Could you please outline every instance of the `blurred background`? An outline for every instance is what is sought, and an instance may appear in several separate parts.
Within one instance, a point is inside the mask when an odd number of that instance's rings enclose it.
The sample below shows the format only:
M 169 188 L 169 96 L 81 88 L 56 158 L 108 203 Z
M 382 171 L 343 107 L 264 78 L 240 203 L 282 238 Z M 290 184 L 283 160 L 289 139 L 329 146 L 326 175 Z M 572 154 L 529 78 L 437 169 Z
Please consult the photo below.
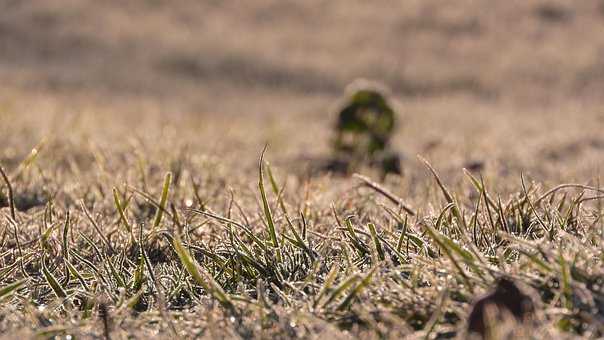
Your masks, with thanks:
M 3 160 L 18 159 L 45 137 L 77 144 L 90 140 L 110 146 L 128 144 L 131 137 L 146 140 L 150 148 L 167 140 L 224 157 L 225 161 L 254 164 L 265 141 L 271 143 L 270 159 L 294 168 L 299 160 L 328 152 L 333 107 L 349 82 L 363 77 L 387 84 L 400 111 L 395 147 L 408 156 L 407 167 L 416 167 L 415 154 L 423 154 L 440 169 L 455 171 L 476 161 L 493 175 L 518 177 L 521 169 L 547 180 L 585 180 L 599 177 L 604 145 L 604 0 L 562 1 L 453 1 L 442 0 L 388 1 L 308 0 L 304 1 L 260 0 L 251 1 L 77 0 L 0 0 L 0 142 L 10 146 L 1 149 Z

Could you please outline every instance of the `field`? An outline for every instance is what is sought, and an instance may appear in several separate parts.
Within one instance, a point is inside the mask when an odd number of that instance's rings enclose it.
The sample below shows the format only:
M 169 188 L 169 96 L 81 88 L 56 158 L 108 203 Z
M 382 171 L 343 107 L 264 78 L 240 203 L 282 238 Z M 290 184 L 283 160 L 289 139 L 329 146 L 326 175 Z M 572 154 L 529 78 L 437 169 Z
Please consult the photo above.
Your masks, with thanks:
M 505 301 L 531 301 L 534 310 L 520 320 L 489 306 L 485 312 L 484 338 L 604 338 L 604 190 L 600 184 L 604 159 L 604 1 L 522 1 L 496 2 L 419 0 L 396 3 L 385 1 L 177 1 L 13 1 L 0 1 L 0 236 L 0 338 L 304 338 L 465 338 L 470 316 L 504 277 L 520 288 L 524 296 L 506 296 Z M 399 114 L 391 147 L 402 155 L 402 175 L 384 175 L 366 164 L 347 174 L 325 171 L 323 166 L 331 157 L 337 106 L 347 85 L 360 77 L 384 83 Z

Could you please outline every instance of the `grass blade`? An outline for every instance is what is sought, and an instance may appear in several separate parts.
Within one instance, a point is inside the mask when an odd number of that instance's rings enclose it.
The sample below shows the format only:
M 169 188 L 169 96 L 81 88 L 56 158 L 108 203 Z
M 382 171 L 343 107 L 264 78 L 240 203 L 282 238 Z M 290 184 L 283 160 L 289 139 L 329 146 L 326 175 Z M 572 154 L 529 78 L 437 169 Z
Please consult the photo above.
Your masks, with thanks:
M 259 165 L 259 188 L 263 205 L 264 213 L 265 217 L 267 221 L 268 230 L 271 241 L 274 247 L 277 248 L 277 259 L 281 262 L 281 256 L 280 247 L 275 226 L 274 224 L 273 217 L 267 198 L 264 185 L 263 165 L 264 161 L 264 155 L 266 151 L 267 146 L 265 146 L 261 154 Z
M 12 179 L 15 180 L 19 178 L 23 172 L 29 168 L 33 164 L 34 164 L 40 153 L 44 147 L 46 143 L 46 138 L 43 138 L 30 152 L 28 156 L 21 162 L 17 168 L 11 175 Z
M 119 195 L 118 189 L 114 187 L 113 192 L 114 202 L 118 211 L 120 218 L 129 234 L 133 237 L 132 230 L 132 228 L 126 216 L 123 205 L 122 205 L 120 200 Z
M 432 174 L 441 190 L 448 204 L 453 204 L 453 212 L 459 223 L 463 225 L 466 231 L 467 227 L 465 224 L 465 220 L 454 198 L 444 184 L 439 176 L 436 171 L 428 161 L 422 157 L 418 155 L 418 158 L 422 161 Z
M 356 273 L 354 273 L 348 277 L 342 282 L 337 286 L 334 289 L 327 300 L 323 305 L 323 307 L 327 307 L 330 303 L 336 299 L 347 289 L 360 279 L 362 279 L 360 275 Z
M 445 241 L 444 238 L 440 237 L 438 233 L 433 229 L 430 226 L 426 225 L 425 228 L 427 232 L 431 237 L 445 253 L 451 261 L 462 277 L 464 281 L 470 289 L 473 289 L 473 285 L 469 279 L 469 278 L 461 266 L 452 254 L 451 250 L 454 249 L 449 242 Z
M 372 222 L 368 224 L 368 229 L 370 230 L 371 236 L 374 242 L 374 244 L 380 260 L 383 261 L 385 260 L 385 254 L 383 249 L 379 238 L 377 234 L 375 226 Z
M 10 215 L 12 219 L 16 221 L 16 216 L 14 199 L 14 195 L 12 186 L 9 179 L 4 170 L 0 165 L 0 174 L 2 177 L 8 189 L 8 200 L 10 211 Z
M 350 304 L 354 298 L 360 294 L 363 289 L 370 284 L 373 275 L 377 268 L 378 267 L 374 267 L 364 276 L 360 283 L 356 285 L 342 302 L 337 306 L 336 310 L 340 311 L 346 309 Z
M 172 179 L 172 173 L 168 172 L 165 176 L 159 206 L 157 209 L 152 229 L 152 232 L 156 230 L 156 228 L 160 225 L 166 206 L 170 187 Z
M 8 296 L 25 284 L 27 282 L 26 278 L 21 280 L 17 281 L 10 284 L 1 288 L 0 289 L 0 300 Z
M 67 267 L 70 274 L 77 278 L 80 283 L 85 290 L 88 292 L 89 288 L 84 278 L 71 262 L 67 260 L 65 260 L 66 267 Z
M 315 300 L 313 304 L 313 308 L 315 308 L 320 301 L 321 299 L 324 295 L 330 288 L 335 280 L 336 279 L 339 268 L 339 264 L 334 264 L 327 275 L 323 284 L 318 294 L 316 295 Z
M 63 299 L 67 297 L 67 294 L 63 287 L 60 284 L 53 274 L 50 272 L 46 266 L 45 262 L 45 258 L 43 257 L 41 262 L 42 270 L 43 275 L 47 283 L 53 291 L 56 296 Z
M 200 285 L 206 292 L 212 296 L 224 307 L 230 309 L 234 309 L 234 306 L 230 299 L 221 286 L 203 269 L 191 255 L 187 249 L 183 246 L 179 236 L 177 234 L 173 241 L 173 246 L 182 264 L 189 273 L 196 283 Z
M 68 261 L 69 257 L 69 247 L 68 236 L 70 225 L 70 215 L 69 211 L 67 211 L 63 230 L 62 245 L 62 252 L 64 260 Z

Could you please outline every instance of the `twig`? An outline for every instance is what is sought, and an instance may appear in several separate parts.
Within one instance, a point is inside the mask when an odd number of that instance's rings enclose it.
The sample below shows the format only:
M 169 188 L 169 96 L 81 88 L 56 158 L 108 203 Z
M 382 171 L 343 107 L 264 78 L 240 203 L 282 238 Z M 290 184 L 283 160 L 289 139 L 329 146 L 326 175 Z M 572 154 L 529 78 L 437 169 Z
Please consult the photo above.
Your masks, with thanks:
M 416 212 L 410 207 L 404 203 L 403 199 L 390 192 L 390 191 L 365 176 L 356 173 L 352 176 L 360 180 L 368 187 L 372 189 L 381 194 L 395 204 L 399 205 L 402 208 L 411 216 L 415 216 Z

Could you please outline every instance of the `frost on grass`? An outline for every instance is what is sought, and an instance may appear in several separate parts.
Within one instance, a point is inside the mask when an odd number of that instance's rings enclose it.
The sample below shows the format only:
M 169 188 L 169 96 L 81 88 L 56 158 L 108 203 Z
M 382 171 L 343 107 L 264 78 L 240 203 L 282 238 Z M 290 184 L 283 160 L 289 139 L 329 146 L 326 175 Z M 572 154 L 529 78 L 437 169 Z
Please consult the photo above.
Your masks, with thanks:
M 175 182 L 172 176 L 127 165 L 138 163 L 125 154 L 115 165 L 134 184 L 112 183 L 101 170 L 77 184 L 79 189 L 65 192 L 43 206 L 17 212 L 13 220 L 8 209 L 0 209 L 0 332 L 12 336 L 37 336 L 72 335 L 78 337 L 210 337 L 315 338 L 320 336 L 386 338 L 416 337 L 445 338 L 466 334 L 469 313 L 503 278 L 525 288 L 535 309 L 530 318 L 499 318 L 489 306 L 483 314 L 483 333 L 503 338 L 531 334 L 541 337 L 604 337 L 604 290 L 602 209 L 600 203 L 602 191 L 591 186 L 565 185 L 548 190 L 523 178 L 519 179 L 516 194 L 500 196 L 488 189 L 492 183 L 467 172 L 467 186 L 448 187 L 428 162 L 426 172 L 434 177 L 421 184 L 425 187 L 409 197 L 392 185 L 357 187 L 357 178 L 328 183 L 329 177 L 318 177 L 296 185 L 285 186 L 278 170 L 261 161 L 256 173 L 236 179 L 201 159 L 183 162 L 181 179 Z M 312 200 L 328 190 L 338 192 L 330 202 Z M 19 178 L 11 183 L 17 193 L 25 183 Z M 144 215 L 139 212 L 141 204 L 154 208 Z M 223 195 L 225 185 L 235 187 L 229 195 Z M 210 179 L 200 181 L 198 176 L 211 173 Z

